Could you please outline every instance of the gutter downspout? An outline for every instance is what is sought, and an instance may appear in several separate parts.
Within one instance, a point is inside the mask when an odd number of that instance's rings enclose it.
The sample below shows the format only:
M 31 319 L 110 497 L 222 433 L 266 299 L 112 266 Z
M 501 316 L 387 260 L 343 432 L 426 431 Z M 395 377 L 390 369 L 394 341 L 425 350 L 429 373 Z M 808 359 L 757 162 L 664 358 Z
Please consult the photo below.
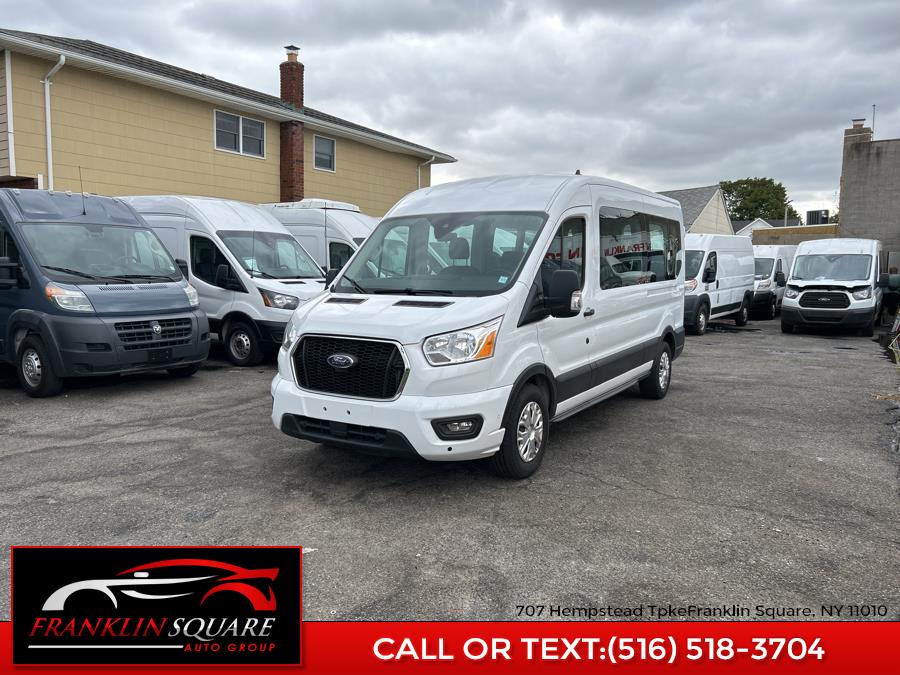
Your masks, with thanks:
M 432 156 L 430 159 L 417 165 L 417 189 L 420 189 L 422 187 L 421 182 L 421 167 L 427 166 L 431 164 L 435 161 L 436 157 Z
M 53 158 L 52 151 L 51 113 L 50 100 L 50 86 L 52 83 L 51 78 L 65 65 L 66 61 L 65 55 L 60 55 L 58 60 L 41 82 L 44 86 L 44 95 L 46 146 L 48 183 L 47 190 L 54 190 Z
M 12 71 L 11 64 L 12 52 L 8 49 L 4 49 L 5 99 L 7 110 L 7 132 L 9 172 L 12 177 L 17 175 L 16 165 L 14 135 L 12 88 Z

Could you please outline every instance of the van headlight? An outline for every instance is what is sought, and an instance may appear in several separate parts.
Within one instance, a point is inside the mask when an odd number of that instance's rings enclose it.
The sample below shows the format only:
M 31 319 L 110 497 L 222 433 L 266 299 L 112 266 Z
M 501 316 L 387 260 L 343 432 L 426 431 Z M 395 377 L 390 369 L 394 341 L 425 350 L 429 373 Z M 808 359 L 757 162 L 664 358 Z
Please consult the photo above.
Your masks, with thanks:
M 434 366 L 446 365 L 486 359 L 492 357 L 501 319 L 500 317 L 484 324 L 427 338 L 423 344 L 423 351 L 428 363 Z
M 800 294 L 800 289 L 796 287 L 787 286 L 784 293 L 785 297 L 790 298 L 797 298 Z
M 757 289 L 766 289 L 770 288 L 771 284 L 772 283 L 770 279 L 765 279 L 767 280 L 760 280 L 757 285 Z
M 281 309 L 292 310 L 297 308 L 299 304 L 299 299 L 294 296 L 267 290 L 260 288 L 259 291 L 266 306 Z
M 85 294 L 81 290 L 64 288 L 52 283 L 45 286 L 45 293 L 48 300 L 65 310 L 80 312 L 93 312 L 94 308 Z
M 189 284 L 185 285 L 184 290 L 188 300 L 190 306 L 195 307 L 199 306 L 199 297 L 198 293 L 194 287 Z
M 285 330 L 281 347 L 286 351 L 289 351 L 300 335 L 300 328 L 294 320 L 293 318 L 289 322 L 286 330 Z
M 691 292 L 695 290 L 698 286 L 698 282 L 696 278 L 685 280 L 685 291 Z
M 865 287 L 852 292 L 852 297 L 856 300 L 864 300 L 868 299 L 872 297 L 872 287 Z

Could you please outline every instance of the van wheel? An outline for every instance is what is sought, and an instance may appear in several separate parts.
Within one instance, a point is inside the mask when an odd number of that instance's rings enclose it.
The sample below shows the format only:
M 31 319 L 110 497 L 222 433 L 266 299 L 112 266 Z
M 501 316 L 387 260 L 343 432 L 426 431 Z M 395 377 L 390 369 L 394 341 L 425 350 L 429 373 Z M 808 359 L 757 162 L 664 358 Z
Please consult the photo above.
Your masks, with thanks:
M 775 319 L 777 315 L 777 303 L 775 298 L 773 298 L 769 310 L 769 314 L 768 318 L 771 320 Z
M 195 363 L 190 365 L 176 368 L 171 368 L 167 370 L 169 375 L 175 378 L 185 378 L 190 377 L 197 373 L 201 367 L 201 363 Z
M 746 300 L 744 300 L 741 305 L 739 310 L 735 317 L 735 326 L 741 327 L 747 325 L 749 318 L 749 311 Z
M 541 465 L 549 434 L 548 396 L 544 389 L 533 384 L 528 384 L 521 389 L 512 404 L 507 409 L 503 423 L 505 434 L 499 450 L 491 457 L 489 461 L 494 472 L 501 476 L 516 479 L 524 479 L 534 474 Z
M 19 349 L 17 364 L 17 370 L 18 378 L 22 387 L 29 396 L 37 398 L 54 396 L 62 390 L 63 380 L 54 372 L 45 346 L 42 340 L 36 336 L 30 336 L 24 339 Z
M 228 360 L 235 365 L 243 367 L 254 366 L 262 362 L 263 354 L 256 331 L 248 323 L 238 321 L 230 324 L 226 333 L 224 342 Z
M 875 316 L 873 313 L 873 318 L 871 322 L 859 330 L 859 334 L 863 337 L 874 337 L 875 320 Z
M 794 325 L 787 323 L 782 319 L 781 325 L 781 329 L 782 333 L 791 334 L 794 332 Z
M 705 303 L 701 303 L 695 313 L 693 324 L 691 327 L 691 333 L 700 336 L 704 335 L 708 327 L 709 315 L 709 308 Z
M 672 351 L 667 342 L 663 342 L 659 353 L 654 361 L 649 374 L 643 379 L 639 381 L 639 387 L 641 395 L 645 398 L 652 399 L 661 399 L 665 397 L 667 393 L 671 379 L 672 363 Z

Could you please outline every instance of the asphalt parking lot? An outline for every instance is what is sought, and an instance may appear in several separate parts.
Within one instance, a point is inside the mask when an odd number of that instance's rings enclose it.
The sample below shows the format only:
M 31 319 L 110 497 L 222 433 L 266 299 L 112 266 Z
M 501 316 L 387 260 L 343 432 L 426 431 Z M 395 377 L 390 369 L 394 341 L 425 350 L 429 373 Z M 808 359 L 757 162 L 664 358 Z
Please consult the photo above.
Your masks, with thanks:
M 306 619 L 514 619 L 517 603 L 633 606 L 639 603 L 762 604 L 818 608 L 823 603 L 876 603 L 890 605 L 890 619 L 899 616 L 897 452 L 893 447 L 899 377 L 877 342 L 849 335 L 781 335 L 777 321 L 755 321 L 743 330 L 721 323 L 704 337 L 689 337 L 683 357 L 675 362 L 670 394 L 663 401 L 645 401 L 632 390 L 553 427 L 544 466 L 531 481 L 501 481 L 479 464 L 434 464 L 376 458 L 298 441 L 278 433 L 271 425 L 269 387 L 275 364 L 240 370 L 215 357 L 189 382 L 152 375 L 73 384 L 61 397 L 32 401 L 19 390 L 12 369 L 0 368 L 0 541 L 9 544 L 300 544 L 304 545 L 304 614 Z M 0 557 L 0 618 L 9 619 L 9 550 Z

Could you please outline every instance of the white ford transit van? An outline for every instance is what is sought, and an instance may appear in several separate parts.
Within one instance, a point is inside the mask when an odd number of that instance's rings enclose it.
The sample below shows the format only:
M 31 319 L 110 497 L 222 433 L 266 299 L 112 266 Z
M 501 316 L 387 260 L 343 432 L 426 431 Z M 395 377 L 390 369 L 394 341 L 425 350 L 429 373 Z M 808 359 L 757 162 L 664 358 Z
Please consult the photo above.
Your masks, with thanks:
M 262 208 L 267 210 L 291 232 L 324 270 L 341 268 L 355 251 L 370 234 L 378 223 L 379 219 L 362 213 L 357 205 L 330 200 L 309 198 L 296 202 L 288 202 L 261 204 Z
M 223 344 L 228 358 L 234 365 L 251 366 L 260 362 L 266 351 L 279 345 L 292 312 L 300 305 L 323 292 L 324 280 L 321 269 L 291 234 L 273 217 L 257 206 L 234 201 L 202 197 L 162 196 L 138 196 L 122 198 L 144 218 L 179 264 L 199 294 L 200 306 L 208 315 L 211 332 L 216 333 Z
M 643 396 L 660 399 L 668 392 L 673 360 L 683 350 L 683 229 L 680 205 L 671 199 L 615 181 L 578 175 L 481 178 L 416 190 L 396 204 L 340 273 L 329 272 L 329 293 L 300 307 L 293 315 L 278 357 L 279 370 L 271 385 L 274 425 L 289 435 L 326 444 L 356 448 L 378 454 L 418 456 L 431 460 L 465 460 L 489 457 L 500 474 L 521 479 L 532 474 L 542 462 L 551 424 L 638 383 Z M 653 279 L 640 283 L 616 271 L 606 258 L 617 253 L 663 261 Z
M 751 239 L 743 236 L 688 233 L 685 239 L 685 291 L 684 324 L 693 334 L 700 335 L 705 333 L 710 319 L 733 318 L 737 326 L 744 326 L 748 321 L 754 290 L 754 257 Z
M 795 327 L 814 326 L 840 326 L 858 329 L 863 335 L 872 336 L 882 300 L 882 289 L 880 283 L 880 264 L 882 245 L 880 241 L 865 239 L 836 239 L 802 242 L 797 248 L 784 296 L 781 318 L 782 332 L 791 333 Z
M 794 254 L 797 250 L 797 246 L 753 246 L 753 253 L 754 262 L 756 266 L 753 284 L 753 310 L 768 319 L 774 319 L 781 307 L 781 302 L 784 298 L 784 288 L 788 273 L 794 260 Z

